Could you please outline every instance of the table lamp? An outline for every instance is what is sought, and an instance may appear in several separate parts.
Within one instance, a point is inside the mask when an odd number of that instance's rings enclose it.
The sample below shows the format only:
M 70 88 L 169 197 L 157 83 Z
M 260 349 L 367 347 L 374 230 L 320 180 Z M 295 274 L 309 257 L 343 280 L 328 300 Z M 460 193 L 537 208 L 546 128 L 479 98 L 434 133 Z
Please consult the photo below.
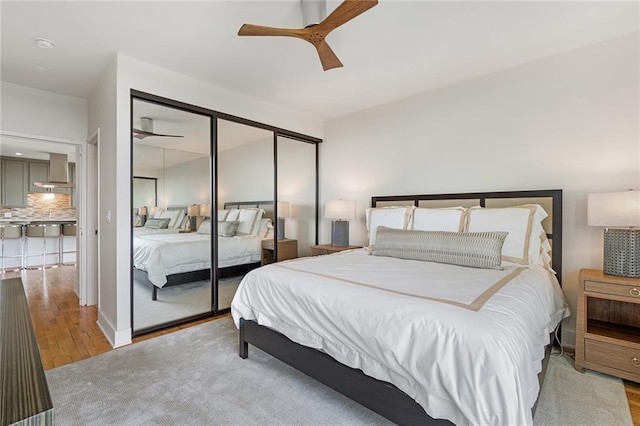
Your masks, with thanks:
M 201 204 L 200 207 L 200 216 L 207 218 L 210 218 L 211 216 L 211 205 L 209 204 Z
M 335 246 L 344 247 L 349 246 L 349 220 L 355 219 L 356 204 L 355 200 L 331 200 L 326 203 L 324 217 L 328 219 L 332 219 L 331 236 L 331 244 Z
M 196 230 L 196 220 L 198 215 L 199 217 L 200 213 L 200 209 L 199 205 L 194 204 L 187 207 L 187 217 L 188 215 L 190 221 L 189 224 L 189 228 L 192 232 Z
M 289 216 L 289 203 L 285 201 L 280 201 L 282 202 L 277 202 L 277 239 L 280 240 L 285 239 L 285 218 Z
M 603 270 L 604 274 L 627 277 L 640 278 L 640 228 L 640 201 L 640 191 L 627 191 L 623 192 L 597 193 L 588 193 L 588 226 L 604 227 L 604 249 Z
M 138 211 L 138 215 L 140 218 L 140 226 L 144 226 L 144 225 L 146 221 L 147 214 L 147 210 L 146 206 L 142 206 L 144 207 L 140 207 Z

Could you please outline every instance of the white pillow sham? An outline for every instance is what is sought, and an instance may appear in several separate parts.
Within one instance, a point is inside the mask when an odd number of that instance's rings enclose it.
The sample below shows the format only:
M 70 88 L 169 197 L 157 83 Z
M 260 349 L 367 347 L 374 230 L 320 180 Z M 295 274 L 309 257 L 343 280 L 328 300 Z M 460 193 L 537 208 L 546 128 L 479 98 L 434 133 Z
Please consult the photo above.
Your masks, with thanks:
M 211 221 L 208 219 L 202 222 L 198 228 L 197 231 L 198 234 L 211 234 Z
M 238 209 L 230 209 L 232 210 L 228 210 L 228 212 L 225 218 L 225 221 L 230 221 L 239 220 L 238 217 L 239 219 L 240 210 Z
M 544 265 L 541 246 L 542 220 L 548 216 L 541 206 L 532 204 L 512 207 L 498 208 L 491 208 L 473 207 L 468 209 L 466 231 L 471 232 L 484 232 L 499 231 L 508 232 L 502 250 L 502 260 L 521 265 Z
M 258 231 L 256 224 L 258 223 L 264 213 L 264 210 L 259 208 L 247 208 L 245 209 L 240 209 L 238 217 L 239 225 L 237 230 L 237 234 L 256 235 Z
M 367 208 L 365 214 L 366 222 L 366 226 L 368 233 L 369 246 L 373 246 L 375 243 L 377 227 L 382 226 L 393 229 L 407 229 L 412 210 L 416 207 L 412 206 L 388 206 L 390 207 L 372 208 Z
M 451 208 L 417 208 L 413 209 L 408 229 L 416 230 L 429 231 L 464 232 L 465 218 L 465 213 L 467 209 L 463 207 L 453 207 Z
M 229 210 L 218 210 L 217 213 L 217 220 L 220 221 L 225 221 L 228 214 L 229 214 Z

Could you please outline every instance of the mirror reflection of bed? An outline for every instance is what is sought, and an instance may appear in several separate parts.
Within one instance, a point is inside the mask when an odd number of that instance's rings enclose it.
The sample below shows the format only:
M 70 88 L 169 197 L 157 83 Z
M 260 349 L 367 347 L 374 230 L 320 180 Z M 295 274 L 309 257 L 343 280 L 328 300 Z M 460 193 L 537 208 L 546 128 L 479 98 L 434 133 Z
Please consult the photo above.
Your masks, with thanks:
M 211 235 L 198 234 L 197 227 L 207 219 L 200 211 L 206 214 L 206 207 L 211 205 L 211 193 L 210 118 L 146 101 L 135 99 L 133 103 L 133 129 L 141 129 L 141 117 L 153 118 L 153 132 L 181 136 L 177 137 L 147 136 L 140 138 L 134 133 L 132 154 L 133 158 L 133 193 L 132 266 L 133 328 L 134 332 L 210 312 L 212 303 L 210 274 L 192 274 L 179 285 L 165 285 L 175 283 L 173 276 L 187 271 L 191 266 L 184 265 L 184 256 L 180 252 L 180 247 L 188 247 L 198 252 L 199 260 L 198 270 L 210 268 L 211 258 Z M 157 290 L 158 300 L 151 300 Z M 197 245 L 190 244 L 198 239 Z

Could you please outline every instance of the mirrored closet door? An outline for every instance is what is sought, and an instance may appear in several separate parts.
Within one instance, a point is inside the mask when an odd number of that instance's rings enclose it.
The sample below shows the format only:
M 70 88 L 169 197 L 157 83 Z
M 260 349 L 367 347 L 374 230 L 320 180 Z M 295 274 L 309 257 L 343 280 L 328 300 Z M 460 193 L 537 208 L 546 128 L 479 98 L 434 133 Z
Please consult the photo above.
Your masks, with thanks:
M 232 299 L 241 280 L 247 272 L 264 264 L 269 253 L 269 247 L 273 247 L 274 191 L 274 148 L 273 132 L 259 128 L 222 119 L 217 119 L 217 191 L 218 225 L 216 250 L 218 286 L 217 311 L 230 308 Z
M 132 187 L 133 224 L 132 235 L 133 280 L 132 287 L 132 320 L 134 333 L 178 322 L 212 311 L 211 249 L 212 245 L 211 228 L 211 118 L 134 98 L 132 113 L 132 173 L 134 177 Z
M 278 256 L 279 260 L 284 260 L 294 257 L 309 256 L 311 246 L 317 244 L 317 197 L 316 152 L 317 144 L 305 142 L 278 135 L 277 140 L 277 225 L 277 243 L 279 251 Z
M 229 311 L 233 297 L 243 277 L 251 270 L 271 263 L 309 255 L 311 245 L 317 244 L 318 222 L 317 145 L 322 140 L 264 124 L 141 92 L 132 89 L 132 198 L 132 320 L 133 336 L 212 315 Z

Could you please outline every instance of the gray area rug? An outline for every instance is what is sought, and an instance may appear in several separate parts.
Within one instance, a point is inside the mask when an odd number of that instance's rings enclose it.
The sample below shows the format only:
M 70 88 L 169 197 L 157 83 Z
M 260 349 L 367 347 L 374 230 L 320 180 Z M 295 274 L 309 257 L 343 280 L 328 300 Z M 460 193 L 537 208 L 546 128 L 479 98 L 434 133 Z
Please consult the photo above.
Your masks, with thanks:
M 156 302 L 152 300 L 152 286 L 134 280 L 134 314 L 133 318 L 134 330 L 138 330 L 211 311 L 211 282 L 208 280 L 192 282 L 158 289 Z M 228 308 L 242 277 L 234 277 L 219 280 L 219 309 Z
M 390 424 L 385 419 L 257 349 L 250 346 L 249 359 L 243 360 L 237 356 L 237 331 L 229 317 L 131 345 L 85 360 L 47 371 L 47 377 L 55 409 L 56 423 L 60 425 L 194 425 L 217 424 L 248 425 L 268 424 L 307 425 L 354 425 Z M 620 380 L 593 373 L 579 374 L 564 358 L 554 357 L 551 361 L 539 405 L 535 423 L 539 425 L 630 425 L 630 416 L 623 387 Z

